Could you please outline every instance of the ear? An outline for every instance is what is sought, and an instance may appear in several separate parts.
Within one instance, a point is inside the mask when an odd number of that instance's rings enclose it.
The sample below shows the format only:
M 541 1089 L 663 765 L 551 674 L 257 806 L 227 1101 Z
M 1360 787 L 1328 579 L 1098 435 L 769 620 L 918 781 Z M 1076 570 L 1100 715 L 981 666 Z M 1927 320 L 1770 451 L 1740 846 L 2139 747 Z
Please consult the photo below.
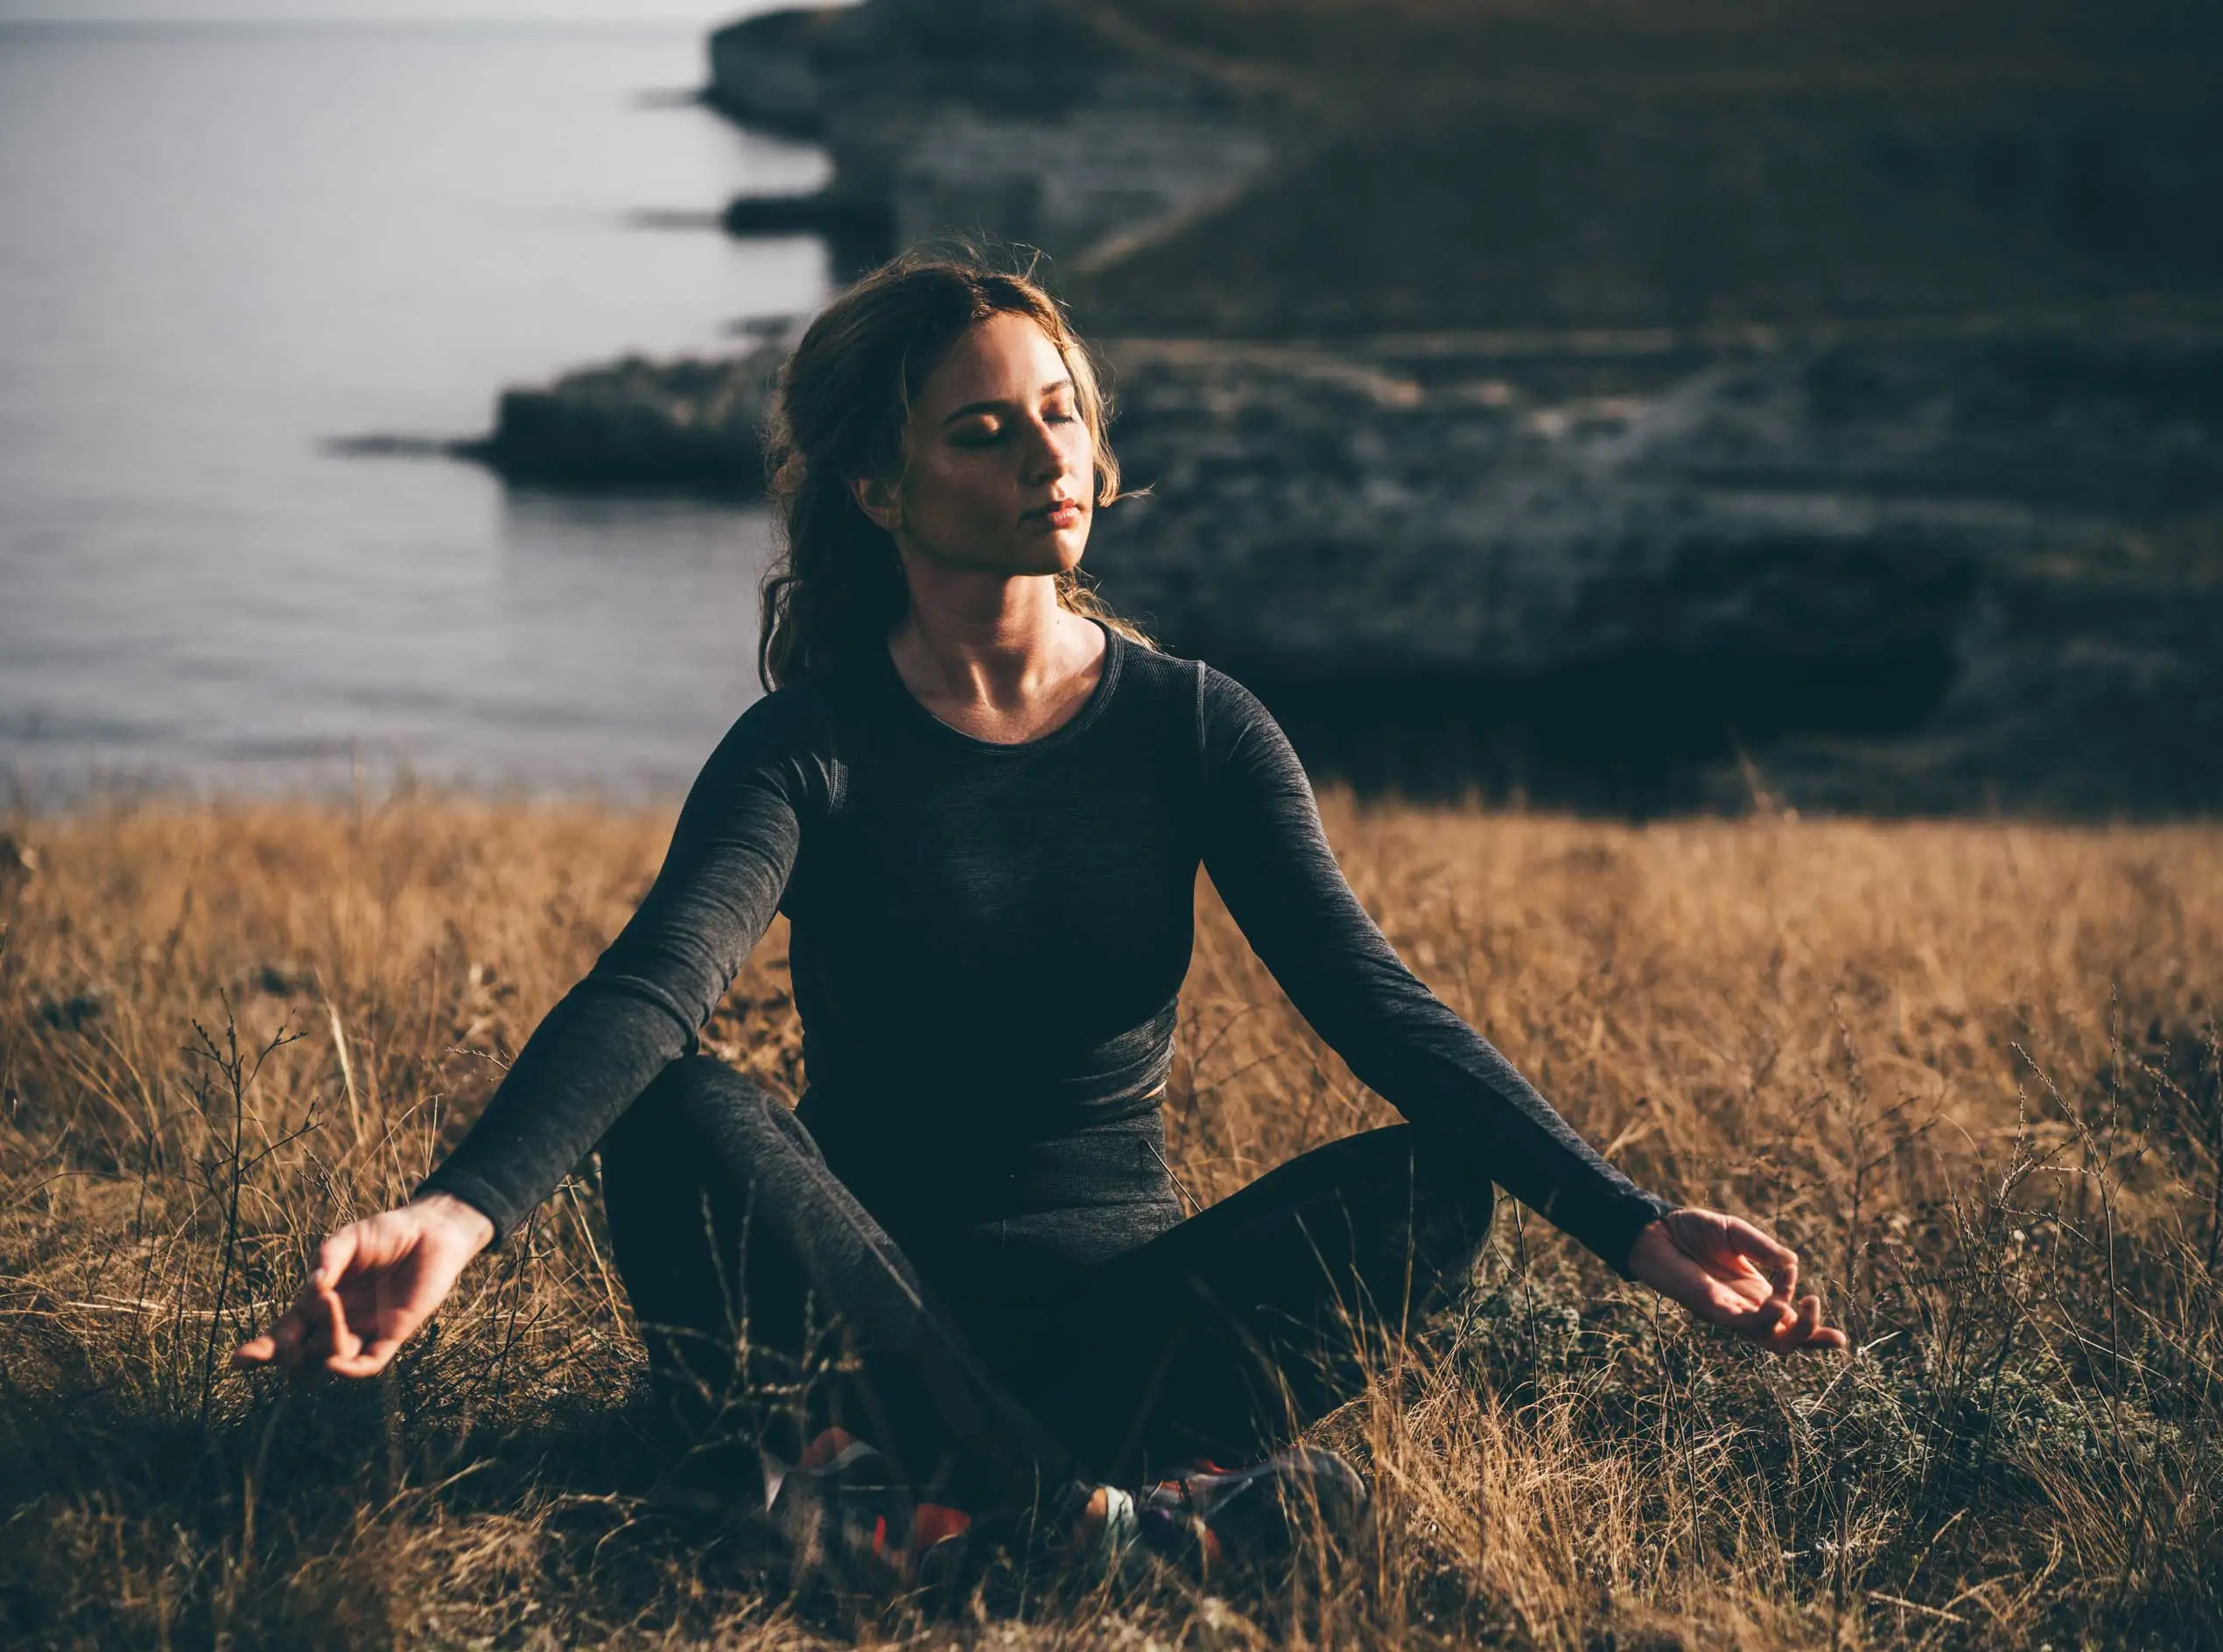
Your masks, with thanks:
M 870 521 L 893 536 L 901 522 L 901 511 L 895 486 L 885 479 L 874 477 L 857 477 L 850 480 L 849 486 L 852 495 L 859 508 Z

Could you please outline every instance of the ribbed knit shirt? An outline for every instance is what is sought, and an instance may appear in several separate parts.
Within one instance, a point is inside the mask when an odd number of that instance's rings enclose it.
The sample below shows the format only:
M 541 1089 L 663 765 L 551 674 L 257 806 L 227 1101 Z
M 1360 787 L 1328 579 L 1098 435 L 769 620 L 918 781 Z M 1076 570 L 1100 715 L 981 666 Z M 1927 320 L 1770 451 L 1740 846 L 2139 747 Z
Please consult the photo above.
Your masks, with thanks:
M 938 720 L 908 690 L 883 648 L 838 671 L 773 692 L 745 710 L 707 760 L 684 802 L 662 869 L 629 922 L 533 1032 L 473 1126 L 419 1191 L 447 1191 L 482 1210 L 505 1235 L 558 1184 L 668 1062 L 689 1050 L 777 910 L 786 914 L 808 1088 L 796 1110 L 833 1168 L 892 1235 L 925 1257 L 946 1250 L 1031 1290 L 1161 1233 L 1182 1214 L 1163 1152 L 1162 1108 L 1202 865 L 1247 940 L 1306 1019 L 1357 1075 L 1434 1141 L 1623 1270 L 1636 1232 L 1670 1208 L 1606 1163 L 1504 1057 L 1408 970 L 1352 893 L 1327 842 L 1308 780 L 1281 730 L 1255 696 L 1216 668 L 1135 644 L 1108 627 L 1100 678 L 1079 711 L 1046 737 L 1016 745 L 980 741 Z

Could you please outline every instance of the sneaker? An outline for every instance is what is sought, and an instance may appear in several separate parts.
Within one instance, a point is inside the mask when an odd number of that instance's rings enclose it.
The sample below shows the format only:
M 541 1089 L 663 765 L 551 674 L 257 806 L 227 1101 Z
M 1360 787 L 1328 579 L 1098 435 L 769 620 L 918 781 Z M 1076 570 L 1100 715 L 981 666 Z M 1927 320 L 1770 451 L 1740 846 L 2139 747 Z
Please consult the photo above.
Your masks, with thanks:
M 821 1577 L 842 1588 L 876 1592 L 920 1586 L 953 1574 L 962 1557 L 970 1516 L 948 1505 L 914 1500 L 881 1452 L 841 1429 L 830 1427 L 817 1437 L 791 1469 L 766 1455 L 766 1517 L 784 1551 L 791 1578 Z
M 1202 1578 L 1217 1577 L 1231 1571 L 1271 1571 L 1294 1560 L 1304 1534 L 1314 1521 L 1336 1550 L 1346 1550 L 1364 1531 L 1371 1508 L 1365 1481 L 1342 1457 L 1322 1448 L 1294 1446 L 1244 1469 L 1228 1470 L 1209 1462 L 1148 1488 L 1139 1497 L 1138 1519 L 1141 1544 L 1161 1558 Z
M 1118 1487 L 1075 1481 L 1049 1502 L 1041 1528 L 1048 1555 L 1061 1571 L 1092 1582 L 1138 1570 L 1147 1558 L 1139 1547 L 1140 1530 L 1136 1494 Z
M 1364 1480 L 1340 1455 L 1315 1447 L 1293 1447 L 1244 1469 L 1230 1470 L 1208 1462 L 1133 1492 L 1105 1485 L 1071 1487 L 1053 1510 L 1053 1529 L 1064 1534 L 1059 1558 L 1095 1577 L 1133 1571 L 1154 1560 L 1174 1565 L 1201 1579 L 1239 1571 L 1271 1571 L 1291 1562 L 1311 1520 L 1338 1549 L 1347 1547 L 1364 1531 L 1371 1507 Z

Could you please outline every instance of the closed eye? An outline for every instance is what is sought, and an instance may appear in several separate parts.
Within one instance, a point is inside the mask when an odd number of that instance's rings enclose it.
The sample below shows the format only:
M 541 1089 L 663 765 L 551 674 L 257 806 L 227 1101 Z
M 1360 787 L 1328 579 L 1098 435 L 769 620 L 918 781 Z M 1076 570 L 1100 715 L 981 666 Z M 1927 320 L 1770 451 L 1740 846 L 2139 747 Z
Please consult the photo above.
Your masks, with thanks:
M 1010 424 L 981 424 L 962 428 L 950 434 L 948 439 L 955 445 L 971 448 L 983 448 L 993 445 L 1004 440 L 1015 426 Z M 1079 416 L 1076 410 L 1067 407 L 1053 407 L 1043 410 L 1042 417 L 1046 424 L 1059 425 L 1078 422 Z

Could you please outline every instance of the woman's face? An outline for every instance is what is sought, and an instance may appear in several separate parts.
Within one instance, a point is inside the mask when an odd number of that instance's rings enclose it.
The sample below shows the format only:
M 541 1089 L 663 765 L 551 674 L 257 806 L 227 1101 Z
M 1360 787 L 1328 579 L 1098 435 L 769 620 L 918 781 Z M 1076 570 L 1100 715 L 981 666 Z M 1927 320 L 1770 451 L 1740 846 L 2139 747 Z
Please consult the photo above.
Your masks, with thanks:
M 947 569 L 1016 575 L 1059 573 L 1080 562 L 1092 517 L 1095 484 L 1093 445 L 1065 362 L 1050 338 L 1028 317 L 999 313 L 970 329 L 951 348 L 915 396 L 905 435 L 907 467 L 899 485 L 863 480 L 855 485 L 859 504 L 907 553 Z

